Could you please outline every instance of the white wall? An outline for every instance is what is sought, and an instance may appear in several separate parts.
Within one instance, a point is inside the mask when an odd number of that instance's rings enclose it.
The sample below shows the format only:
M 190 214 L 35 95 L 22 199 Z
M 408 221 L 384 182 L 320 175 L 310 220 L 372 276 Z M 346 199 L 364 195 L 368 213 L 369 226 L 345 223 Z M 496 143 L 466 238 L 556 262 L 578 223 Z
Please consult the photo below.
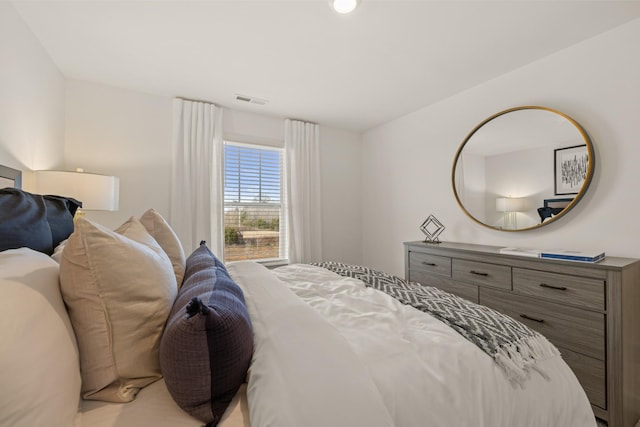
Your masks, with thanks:
M 362 146 L 360 136 L 352 132 L 321 126 L 320 133 L 321 144 L 322 204 L 322 217 L 323 237 L 322 242 L 324 259 L 362 265 L 362 199 L 361 195 L 362 159 Z
M 35 37 L 24 23 L 15 10 L 8 2 L 0 2 L 0 164 L 18 169 L 23 170 L 24 188 L 33 191 L 31 170 L 60 168 L 63 158 L 64 108 L 64 78 Z
M 139 215 L 152 206 L 167 218 L 169 210 L 171 166 L 171 125 L 172 99 L 77 80 L 67 80 L 65 167 L 71 170 L 81 166 L 85 171 L 120 176 L 120 208 L 118 212 L 87 212 L 87 217 L 113 228 L 132 215 Z M 323 250 L 325 259 L 361 263 L 361 225 L 360 178 L 361 140 L 357 134 L 321 126 L 322 185 L 323 191 Z M 274 146 L 283 146 L 284 120 L 225 108 L 224 117 L 225 138 L 240 142 L 256 143 Z
M 114 175 L 120 178 L 119 211 L 113 212 L 86 211 L 88 218 L 113 228 L 118 226 L 132 215 L 138 216 L 152 206 L 168 219 L 171 169 L 171 125 L 172 103 L 170 98 L 150 95 L 76 80 L 67 79 L 66 109 L 65 168 L 70 171 L 81 167 L 86 172 Z
M 433 105 L 368 131 L 363 137 L 363 264 L 403 275 L 403 242 L 424 238 L 418 227 L 431 212 L 446 226 L 442 240 L 485 244 L 550 248 L 558 247 L 581 250 L 604 249 L 608 255 L 640 257 L 640 198 L 637 188 L 640 178 L 640 147 L 638 143 L 638 114 L 640 110 L 640 57 L 637 53 L 640 42 L 640 19 L 629 23 Z M 562 111 L 575 119 L 587 129 L 596 147 L 596 170 L 590 189 L 579 205 L 565 217 L 541 229 L 516 233 L 498 232 L 483 227 L 467 218 L 454 200 L 451 183 L 451 167 L 456 150 L 468 132 L 485 118 L 504 109 L 521 105 L 543 105 Z
M 503 197 L 511 197 L 524 198 L 525 202 L 524 209 L 516 214 L 518 228 L 533 227 L 541 222 L 536 208 L 543 207 L 544 199 L 560 197 L 554 195 L 554 150 L 557 146 L 545 146 L 537 149 L 520 150 L 502 154 L 486 157 L 487 178 L 486 183 L 486 200 L 485 223 L 498 227 L 503 226 L 503 212 L 496 212 L 496 198 Z M 516 175 L 518 179 L 513 179 Z

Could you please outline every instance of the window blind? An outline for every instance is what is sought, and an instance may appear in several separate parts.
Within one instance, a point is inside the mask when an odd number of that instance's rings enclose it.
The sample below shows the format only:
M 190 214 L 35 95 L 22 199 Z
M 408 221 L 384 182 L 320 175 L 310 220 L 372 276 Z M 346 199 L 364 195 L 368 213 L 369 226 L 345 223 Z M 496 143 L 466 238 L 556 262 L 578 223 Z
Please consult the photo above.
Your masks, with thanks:
M 287 258 L 286 237 L 286 221 L 283 206 L 282 176 L 283 162 L 283 153 L 281 149 L 229 142 L 225 142 L 224 153 L 224 204 L 225 242 L 224 261 L 247 260 L 275 260 Z

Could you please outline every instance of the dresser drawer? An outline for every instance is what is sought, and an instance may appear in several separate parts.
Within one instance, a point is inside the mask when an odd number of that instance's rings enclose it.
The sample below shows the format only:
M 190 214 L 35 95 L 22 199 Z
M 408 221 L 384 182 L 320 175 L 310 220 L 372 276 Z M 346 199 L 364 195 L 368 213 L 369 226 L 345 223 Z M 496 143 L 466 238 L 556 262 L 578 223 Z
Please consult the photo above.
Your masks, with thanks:
M 606 398 L 606 373 L 605 361 L 593 358 L 579 354 L 567 349 L 559 348 L 562 357 L 575 374 L 586 393 L 590 402 L 591 403 L 603 409 L 607 409 Z
M 478 304 L 478 286 L 469 284 L 458 283 L 449 278 L 435 275 L 425 272 L 415 270 L 409 272 L 410 276 L 408 280 L 417 282 L 423 285 L 436 287 L 450 293 L 461 297 Z
M 451 277 L 451 258 L 418 252 L 409 252 L 409 270 L 417 270 L 448 277 Z
M 605 309 L 605 284 L 603 280 L 582 277 L 520 268 L 513 268 L 513 290 L 518 293 L 547 298 L 562 303 L 603 310 Z
M 453 259 L 452 264 L 452 277 L 456 280 L 481 286 L 485 286 L 496 287 L 511 290 L 511 267 L 509 266 L 457 259 Z
M 533 298 L 512 293 L 484 288 L 479 288 L 479 302 L 510 316 L 544 335 L 557 346 L 571 350 L 581 354 L 605 361 L 605 319 L 603 314 L 544 301 Z

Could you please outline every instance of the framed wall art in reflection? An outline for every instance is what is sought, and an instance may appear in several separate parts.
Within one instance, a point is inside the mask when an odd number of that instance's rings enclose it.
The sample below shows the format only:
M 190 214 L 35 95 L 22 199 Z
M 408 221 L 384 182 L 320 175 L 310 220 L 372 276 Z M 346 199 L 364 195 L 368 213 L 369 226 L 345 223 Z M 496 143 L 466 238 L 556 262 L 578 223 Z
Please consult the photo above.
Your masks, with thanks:
M 555 195 L 565 195 L 578 194 L 586 179 L 589 165 L 588 150 L 586 145 L 578 145 L 554 150 L 554 189 Z

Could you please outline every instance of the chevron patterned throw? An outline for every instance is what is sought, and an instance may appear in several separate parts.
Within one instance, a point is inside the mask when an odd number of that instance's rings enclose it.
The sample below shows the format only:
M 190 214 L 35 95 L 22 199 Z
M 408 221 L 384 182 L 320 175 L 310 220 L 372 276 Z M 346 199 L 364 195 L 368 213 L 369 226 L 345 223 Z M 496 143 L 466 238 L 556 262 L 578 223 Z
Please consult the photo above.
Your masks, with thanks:
M 416 282 L 409 282 L 401 278 L 365 267 L 334 262 L 312 263 L 341 275 L 361 280 L 368 286 L 390 295 L 404 304 L 412 306 L 433 316 L 452 328 L 487 354 L 501 367 L 511 382 L 522 386 L 532 369 L 547 377 L 535 366 L 535 362 L 559 355 L 559 351 L 542 335 L 510 317 L 484 306 L 477 304 L 434 287 L 422 285 Z

